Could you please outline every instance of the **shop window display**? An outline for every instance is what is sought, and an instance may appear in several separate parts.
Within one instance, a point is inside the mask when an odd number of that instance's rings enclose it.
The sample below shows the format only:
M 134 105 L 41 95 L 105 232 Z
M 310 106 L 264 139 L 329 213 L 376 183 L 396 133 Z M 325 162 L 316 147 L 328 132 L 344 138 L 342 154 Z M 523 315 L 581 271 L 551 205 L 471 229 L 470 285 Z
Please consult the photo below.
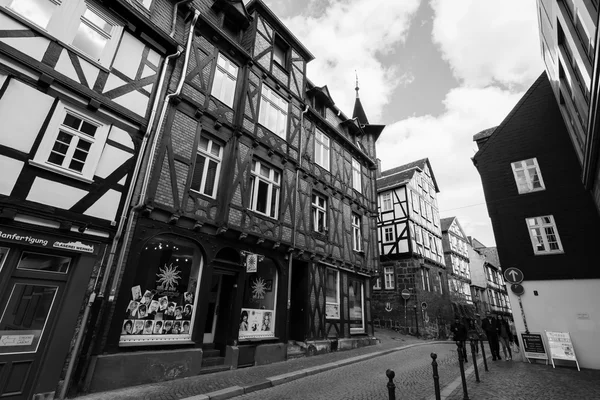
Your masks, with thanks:
M 240 316 L 239 333 L 239 340 L 252 339 L 272 338 L 275 337 L 275 326 L 277 283 L 278 276 L 276 267 L 272 261 L 266 258 L 257 264 L 256 272 L 247 274 L 245 285 L 243 302 Z
M 349 305 L 350 325 L 350 333 L 365 333 L 364 324 L 364 317 L 363 284 L 359 280 L 349 279 L 349 297 L 348 301 Z
M 186 241 L 168 236 L 159 236 L 148 241 L 142 251 L 138 262 L 137 275 L 128 293 L 129 299 L 126 310 L 126 315 L 122 323 L 120 345 L 150 344 L 157 342 L 171 342 L 190 341 L 194 322 L 202 264 L 202 257 L 196 246 Z

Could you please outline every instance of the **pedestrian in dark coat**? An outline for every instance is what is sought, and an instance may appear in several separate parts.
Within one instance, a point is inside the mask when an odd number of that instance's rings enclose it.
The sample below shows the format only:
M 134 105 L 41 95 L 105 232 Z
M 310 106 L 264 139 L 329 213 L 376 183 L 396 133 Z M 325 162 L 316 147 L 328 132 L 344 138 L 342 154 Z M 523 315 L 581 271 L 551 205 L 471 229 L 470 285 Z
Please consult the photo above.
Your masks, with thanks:
M 499 326 L 499 340 L 502 347 L 506 362 L 507 361 L 512 360 L 512 353 L 510 345 L 513 341 L 513 336 L 508 322 L 505 317 L 500 317 L 499 322 L 498 320 Z
M 486 334 L 489 344 L 492 355 L 492 361 L 501 360 L 499 352 L 499 341 L 498 337 L 499 329 L 499 325 L 497 319 L 495 318 L 488 312 L 485 319 L 482 322 L 482 328 Z
M 453 334 L 453 340 L 461 343 L 462 347 L 462 354 L 464 362 L 468 362 L 466 347 L 466 342 L 468 334 L 468 330 L 458 317 L 456 317 L 454 322 L 451 326 L 451 330 Z

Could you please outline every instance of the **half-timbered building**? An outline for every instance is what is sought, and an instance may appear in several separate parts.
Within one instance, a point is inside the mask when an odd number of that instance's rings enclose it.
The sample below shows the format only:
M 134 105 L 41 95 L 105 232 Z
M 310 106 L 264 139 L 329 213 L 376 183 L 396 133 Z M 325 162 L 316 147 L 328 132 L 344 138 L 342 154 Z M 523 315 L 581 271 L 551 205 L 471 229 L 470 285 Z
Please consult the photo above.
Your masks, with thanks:
M 456 217 L 441 218 L 442 243 L 446 268 L 448 279 L 448 286 L 453 308 L 454 314 L 462 318 L 473 319 L 474 315 L 474 310 L 470 287 L 471 281 L 469 261 L 468 238 Z
M 92 305 L 97 294 L 102 298 L 106 287 L 102 274 L 102 261 L 107 257 L 127 208 L 135 169 L 142 162 L 139 153 L 156 106 L 154 100 L 166 50 L 175 51 L 176 43 L 165 33 L 160 33 L 146 16 L 151 1 L 137 2 L 116 1 L 107 3 L 80 0 L 52 1 L 0 0 L 0 341 L 0 399 L 52 398 L 64 394 L 67 385 L 58 383 L 71 378 L 78 352 L 71 344 L 82 340 L 88 311 L 86 300 Z
M 356 347 L 373 343 L 370 278 L 378 263 L 375 198 L 375 143 L 384 126 L 369 124 L 357 94 L 354 116 L 348 118 L 334 103 L 326 86 L 319 87 L 307 80 L 306 65 L 314 57 L 261 0 L 249 1 L 204 0 L 179 6 L 175 37 L 183 50 L 174 67 L 165 106 L 156 123 L 161 128 L 150 146 L 147 181 L 141 184 L 134 213 L 122 239 L 128 246 L 115 258 L 114 308 L 102 329 L 106 328 L 86 377 L 89 392 L 284 360 L 290 348 L 309 353 Z M 157 10 L 150 8 L 151 19 Z M 153 365 L 152 370 L 139 365 Z
M 381 172 L 377 180 L 378 206 L 378 222 L 377 227 L 381 266 L 373 286 L 373 301 L 374 313 L 379 320 L 392 320 L 394 324 L 404 326 L 415 332 L 437 334 L 449 315 L 448 285 L 446 275 L 437 200 L 438 187 L 428 158 L 414 162 Z M 410 296 L 405 299 L 400 296 L 403 290 Z

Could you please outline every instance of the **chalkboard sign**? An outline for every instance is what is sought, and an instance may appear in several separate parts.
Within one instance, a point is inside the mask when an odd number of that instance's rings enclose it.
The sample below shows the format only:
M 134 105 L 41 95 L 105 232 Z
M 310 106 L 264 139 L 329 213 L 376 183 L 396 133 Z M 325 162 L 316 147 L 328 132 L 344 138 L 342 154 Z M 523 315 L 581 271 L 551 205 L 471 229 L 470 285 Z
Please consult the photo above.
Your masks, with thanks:
M 545 331 L 548 342 L 552 363 L 555 368 L 554 361 L 555 359 L 573 361 L 576 363 L 578 370 L 580 370 L 578 362 L 576 357 L 574 348 L 569 332 L 555 332 Z
M 534 333 L 530 332 L 528 333 L 522 332 L 521 335 L 525 357 L 535 359 L 548 360 L 547 354 L 545 348 L 543 337 L 541 333 Z

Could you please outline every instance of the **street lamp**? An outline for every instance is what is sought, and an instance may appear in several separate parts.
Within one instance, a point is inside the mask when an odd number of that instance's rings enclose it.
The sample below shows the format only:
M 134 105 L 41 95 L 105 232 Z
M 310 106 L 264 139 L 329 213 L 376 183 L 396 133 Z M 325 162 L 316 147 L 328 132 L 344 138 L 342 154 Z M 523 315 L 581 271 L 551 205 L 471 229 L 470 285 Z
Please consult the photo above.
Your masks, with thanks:
M 416 336 L 419 336 L 418 316 L 417 310 L 417 306 L 416 304 L 413 306 L 414 310 L 415 317 L 416 331 Z

